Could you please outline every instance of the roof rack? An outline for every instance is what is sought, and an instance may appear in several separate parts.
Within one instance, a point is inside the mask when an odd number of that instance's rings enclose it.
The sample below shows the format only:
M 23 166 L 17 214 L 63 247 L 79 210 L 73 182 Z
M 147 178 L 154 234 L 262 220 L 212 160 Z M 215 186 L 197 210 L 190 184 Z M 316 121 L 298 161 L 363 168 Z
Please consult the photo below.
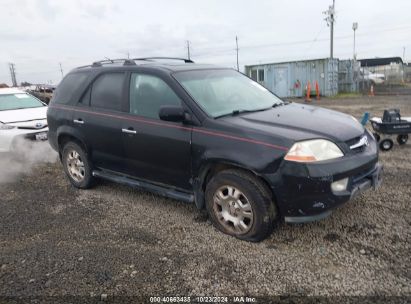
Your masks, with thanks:
M 133 59 L 127 59 L 129 58 L 123 59 L 111 59 L 107 58 L 109 59 L 93 62 L 94 63 L 90 66 L 95 67 L 99 67 L 103 65 L 103 64 L 114 63 L 123 63 L 123 65 L 136 65 L 136 64 Z
M 89 67 L 100 67 L 106 64 L 123 63 L 123 66 L 133 66 L 137 65 L 135 61 L 148 61 L 152 62 L 156 60 L 177 60 L 184 61 L 184 63 L 193 63 L 195 62 L 190 59 L 174 57 L 147 57 L 143 58 L 135 58 L 131 59 L 127 58 L 112 59 L 108 58 L 104 60 L 98 61 L 93 62 L 91 65 L 87 65 L 79 67 L 77 68 L 79 69 Z
M 133 60 L 142 60 L 147 61 L 164 60 L 180 60 L 185 62 L 186 63 L 195 63 L 191 59 L 175 57 L 146 57 L 142 58 L 133 58 Z

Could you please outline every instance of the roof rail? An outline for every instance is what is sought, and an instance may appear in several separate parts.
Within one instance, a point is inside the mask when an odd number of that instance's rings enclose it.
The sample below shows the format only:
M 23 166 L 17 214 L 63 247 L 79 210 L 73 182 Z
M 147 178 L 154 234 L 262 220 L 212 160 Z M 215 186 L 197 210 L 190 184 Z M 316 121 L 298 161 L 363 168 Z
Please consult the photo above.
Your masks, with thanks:
M 112 59 L 108 58 L 104 60 L 96 61 L 94 62 L 90 65 L 81 66 L 76 69 L 79 69 L 89 67 L 100 67 L 106 64 L 123 63 L 124 66 L 132 66 L 136 65 L 135 61 L 145 61 L 166 60 L 180 60 L 185 62 L 186 63 L 193 63 L 195 62 L 190 59 L 174 57 L 147 57 L 143 58 L 135 58 L 131 59 L 127 58 Z
M 148 61 L 161 60 L 180 60 L 185 62 L 186 63 L 193 63 L 195 62 L 190 59 L 185 58 L 171 57 L 146 57 L 142 58 L 133 58 L 133 60 L 144 60 Z
M 123 65 L 136 65 L 136 64 L 133 59 L 130 59 L 126 58 L 124 59 L 109 59 L 93 62 L 92 67 L 100 67 L 104 64 L 115 63 L 123 63 Z

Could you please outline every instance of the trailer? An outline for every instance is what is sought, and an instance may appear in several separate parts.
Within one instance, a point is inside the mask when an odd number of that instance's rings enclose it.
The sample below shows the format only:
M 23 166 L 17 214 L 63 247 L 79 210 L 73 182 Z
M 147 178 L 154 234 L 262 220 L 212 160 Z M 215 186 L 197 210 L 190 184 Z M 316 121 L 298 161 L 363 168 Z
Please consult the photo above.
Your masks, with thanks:
M 397 134 L 396 140 L 399 145 L 403 145 L 407 143 L 408 139 L 408 134 L 411 133 L 411 117 L 401 117 L 399 109 L 389 109 L 384 111 L 383 118 L 374 117 L 370 120 L 374 133 L 373 133 L 382 151 L 388 151 L 392 149 L 394 142 L 391 137 Z

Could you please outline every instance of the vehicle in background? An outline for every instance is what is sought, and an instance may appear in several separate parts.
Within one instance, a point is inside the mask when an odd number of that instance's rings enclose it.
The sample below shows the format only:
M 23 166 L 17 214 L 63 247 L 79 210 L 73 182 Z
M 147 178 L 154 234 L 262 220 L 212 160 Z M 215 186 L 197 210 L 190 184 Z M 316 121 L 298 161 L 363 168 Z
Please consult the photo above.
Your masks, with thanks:
M 20 140 L 41 141 L 47 140 L 48 127 L 46 118 L 47 112 L 47 105 L 35 97 L 21 90 L 13 88 L 2 88 L 0 91 L 0 152 L 17 152 L 17 145 Z
M 386 78 L 384 74 L 380 73 L 373 73 L 366 69 L 361 69 L 360 73 L 361 77 L 361 80 L 366 81 L 368 81 L 375 85 L 378 84 L 382 84 L 385 82 Z
M 56 87 L 52 85 L 36 85 L 34 89 L 31 89 L 27 91 L 32 95 L 36 97 L 47 104 L 49 104 L 50 101 L 53 95 L 54 91 Z

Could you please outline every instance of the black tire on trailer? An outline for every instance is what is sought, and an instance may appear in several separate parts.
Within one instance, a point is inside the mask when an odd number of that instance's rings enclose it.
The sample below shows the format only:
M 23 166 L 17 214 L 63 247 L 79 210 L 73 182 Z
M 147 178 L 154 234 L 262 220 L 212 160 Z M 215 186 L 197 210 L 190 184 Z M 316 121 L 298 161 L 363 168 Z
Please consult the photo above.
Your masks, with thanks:
M 379 134 L 374 132 L 373 135 L 376 141 L 379 142 L 381 138 Z
M 383 151 L 387 151 L 391 150 L 394 144 L 393 140 L 392 140 L 388 138 L 383 140 L 382 140 L 379 145 L 381 150 Z
M 403 145 L 407 143 L 408 139 L 408 134 L 401 134 L 397 136 L 397 141 L 399 145 Z
M 272 196 L 271 192 L 263 183 L 250 173 L 240 170 L 234 169 L 230 169 L 219 172 L 211 178 L 206 187 L 206 207 L 211 220 L 216 228 L 224 233 L 245 241 L 257 242 L 262 240 L 269 236 L 273 230 L 275 222 L 278 216 L 278 212 Z

